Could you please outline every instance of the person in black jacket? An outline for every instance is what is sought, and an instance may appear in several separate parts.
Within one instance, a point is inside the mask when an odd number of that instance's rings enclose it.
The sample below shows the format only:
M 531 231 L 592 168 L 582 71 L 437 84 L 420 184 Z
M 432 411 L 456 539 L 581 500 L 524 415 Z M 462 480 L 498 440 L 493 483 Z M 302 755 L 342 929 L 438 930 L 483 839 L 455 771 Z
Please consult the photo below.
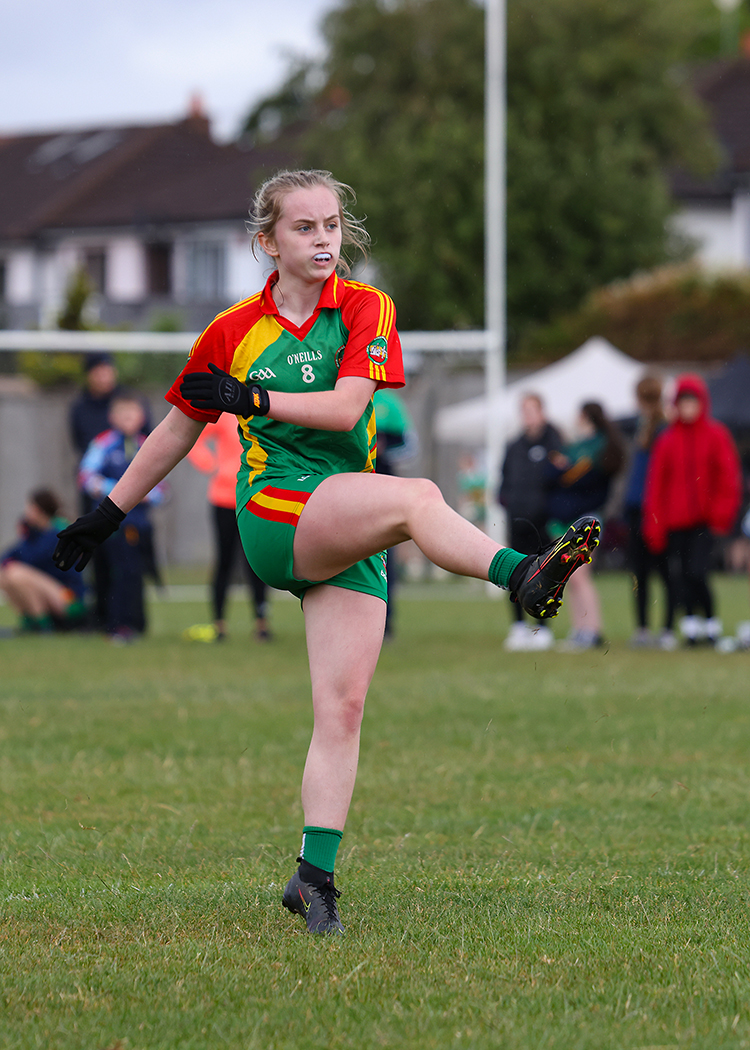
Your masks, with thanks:
M 519 437 L 508 445 L 502 470 L 499 502 L 506 509 L 508 519 L 509 545 L 522 553 L 532 554 L 551 541 L 546 526 L 548 516 L 547 503 L 548 476 L 547 467 L 550 452 L 561 449 L 563 442 L 559 432 L 546 418 L 542 398 L 531 392 L 524 395 L 520 403 L 520 412 L 523 430 Z M 509 650 L 548 648 L 554 641 L 549 627 L 535 625 L 533 630 L 525 624 L 522 607 L 517 603 L 512 603 L 514 622 L 506 639 L 505 648 Z
M 87 354 L 84 359 L 85 384 L 81 392 L 71 406 L 69 416 L 70 434 L 79 465 L 91 443 L 98 435 L 110 429 L 109 413 L 113 401 L 122 391 L 114 358 L 109 353 L 98 351 Z M 95 601 L 93 615 L 94 625 L 104 631 L 107 621 L 107 601 L 111 583 L 108 562 L 101 550 L 96 550 L 92 562 Z M 98 502 L 82 489 L 80 495 L 81 514 L 92 512 Z M 158 580 L 158 571 L 151 551 L 148 556 L 150 573 Z M 147 406 L 144 401 L 144 418 L 143 435 L 148 434 L 150 429 Z
M 109 428 L 109 411 L 112 399 L 118 391 L 118 373 L 112 356 L 104 352 L 95 352 L 87 355 L 84 361 L 85 385 L 71 406 L 69 417 L 71 439 L 79 461 L 83 456 L 94 438 Z M 92 509 L 90 500 L 87 496 L 82 504 L 84 513 Z

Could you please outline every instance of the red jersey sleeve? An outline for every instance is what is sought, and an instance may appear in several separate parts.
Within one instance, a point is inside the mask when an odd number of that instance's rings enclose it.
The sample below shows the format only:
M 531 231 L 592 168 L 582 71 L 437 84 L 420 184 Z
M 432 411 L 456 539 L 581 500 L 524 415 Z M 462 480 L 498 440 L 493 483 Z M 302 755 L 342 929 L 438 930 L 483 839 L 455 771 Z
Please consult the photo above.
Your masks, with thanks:
M 207 372 L 209 362 L 228 372 L 230 372 L 235 349 L 229 345 L 224 327 L 218 320 L 209 325 L 196 341 L 191 350 L 187 362 L 165 395 L 165 399 L 171 404 L 180 409 L 186 416 L 197 421 L 215 423 L 221 414 L 220 412 L 196 409 L 181 396 L 180 387 L 183 377 L 190 372 Z
M 389 296 L 371 286 L 352 284 L 347 289 L 347 293 L 341 305 L 342 319 L 349 333 L 338 373 L 338 377 L 353 376 L 368 378 L 376 381 L 378 387 L 403 387 L 405 383 L 401 344 L 395 325 L 395 305 Z

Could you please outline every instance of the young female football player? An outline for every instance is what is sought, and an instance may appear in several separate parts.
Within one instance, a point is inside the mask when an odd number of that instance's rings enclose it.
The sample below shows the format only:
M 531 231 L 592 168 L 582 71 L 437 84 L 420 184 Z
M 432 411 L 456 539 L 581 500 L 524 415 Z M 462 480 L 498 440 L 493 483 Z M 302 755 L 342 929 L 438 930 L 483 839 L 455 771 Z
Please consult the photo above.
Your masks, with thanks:
M 599 529 L 594 518 L 580 519 L 553 547 L 533 557 L 499 546 L 448 506 L 432 481 L 377 474 L 374 470 L 375 428 L 372 396 L 379 387 L 402 387 L 404 377 L 393 302 L 378 289 L 340 276 L 349 272 L 341 247 L 367 248 L 367 234 L 346 208 L 352 192 L 325 171 L 280 172 L 261 186 L 255 197 L 253 247 L 258 246 L 276 265 L 263 290 L 219 315 L 198 339 L 184 369 L 165 397 L 174 407 L 148 438 L 124 476 L 98 508 L 62 532 L 56 556 L 59 565 L 84 567 L 91 550 L 117 528 L 129 510 L 187 454 L 206 422 L 215 421 L 222 411 L 236 414 L 243 448 L 237 491 L 238 525 L 247 557 L 256 573 L 272 587 L 287 589 L 302 599 L 312 686 L 314 727 L 301 786 L 305 823 L 298 868 L 283 893 L 283 905 L 304 917 L 310 932 L 342 933 L 332 872 L 355 784 L 364 701 L 382 646 L 387 585 L 383 551 L 411 538 L 431 561 L 451 572 L 487 580 L 513 591 L 530 614 L 542 619 L 557 614 L 565 581 L 596 547 Z

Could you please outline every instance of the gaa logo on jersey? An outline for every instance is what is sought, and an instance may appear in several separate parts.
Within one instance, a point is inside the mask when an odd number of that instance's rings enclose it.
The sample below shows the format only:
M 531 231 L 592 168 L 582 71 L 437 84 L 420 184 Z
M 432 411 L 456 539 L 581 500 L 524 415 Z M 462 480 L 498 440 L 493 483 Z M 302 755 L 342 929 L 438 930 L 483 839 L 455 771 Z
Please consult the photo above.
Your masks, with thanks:
M 377 337 L 367 346 L 366 353 L 370 360 L 375 364 L 384 365 L 388 358 L 388 347 L 387 340 L 383 337 Z

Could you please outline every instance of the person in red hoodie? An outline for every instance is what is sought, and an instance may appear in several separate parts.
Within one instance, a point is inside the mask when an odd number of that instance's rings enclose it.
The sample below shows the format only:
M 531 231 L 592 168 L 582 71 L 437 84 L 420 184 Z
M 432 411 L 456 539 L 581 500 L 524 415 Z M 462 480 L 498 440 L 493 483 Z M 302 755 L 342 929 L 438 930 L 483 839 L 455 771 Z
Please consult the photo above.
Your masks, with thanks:
M 730 534 L 741 505 L 741 466 L 734 440 L 726 427 L 711 417 L 708 391 L 702 379 L 693 373 L 678 377 L 674 400 L 675 418 L 656 440 L 647 472 L 643 516 L 643 535 L 649 549 L 656 555 L 668 551 L 670 566 L 678 570 L 671 576 L 676 603 L 684 607 L 686 614 L 681 628 L 688 644 L 703 640 L 715 643 L 721 632 L 721 625 L 715 614 L 715 602 L 708 580 L 714 536 Z

